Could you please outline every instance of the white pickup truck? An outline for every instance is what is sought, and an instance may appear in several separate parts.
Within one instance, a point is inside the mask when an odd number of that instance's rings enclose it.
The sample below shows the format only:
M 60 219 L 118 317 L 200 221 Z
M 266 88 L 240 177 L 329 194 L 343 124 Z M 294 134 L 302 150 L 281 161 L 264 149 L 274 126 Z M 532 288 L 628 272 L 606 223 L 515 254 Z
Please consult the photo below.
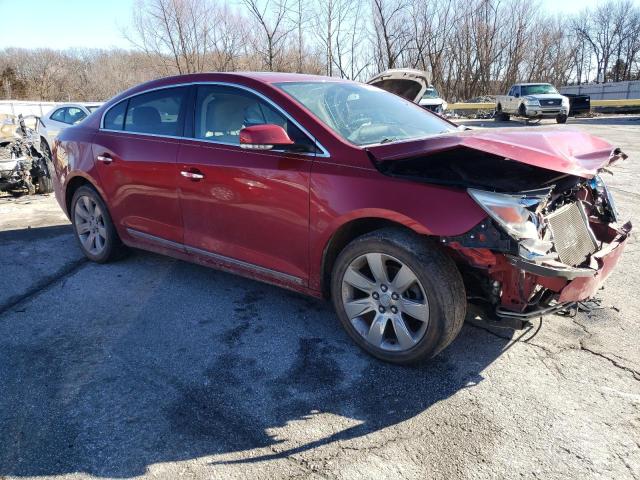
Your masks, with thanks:
M 512 86 L 507 95 L 502 95 L 496 96 L 496 102 L 495 121 L 507 121 L 511 115 L 522 117 L 528 119 L 537 119 L 555 117 L 557 123 L 566 123 L 569 112 L 569 99 L 559 93 L 551 84 L 545 83 L 520 83 Z

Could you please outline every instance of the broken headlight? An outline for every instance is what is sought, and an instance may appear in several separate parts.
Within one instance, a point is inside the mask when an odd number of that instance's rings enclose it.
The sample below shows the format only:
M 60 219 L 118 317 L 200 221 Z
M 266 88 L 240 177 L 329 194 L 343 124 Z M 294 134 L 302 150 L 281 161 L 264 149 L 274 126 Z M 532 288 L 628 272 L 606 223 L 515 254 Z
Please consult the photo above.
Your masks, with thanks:
M 617 222 L 619 215 L 613 198 L 604 180 L 600 175 L 595 175 L 589 182 L 589 186 L 597 195 L 595 207 L 601 215 L 609 215 L 611 222 Z
M 529 196 L 525 194 L 519 195 L 497 193 L 474 189 L 467 189 L 468 193 L 507 234 L 519 241 L 520 249 L 520 255 L 529 259 L 534 259 L 546 256 L 553 246 L 552 242 L 542 239 L 539 232 L 539 222 L 534 208 L 544 201 L 545 196 L 537 195 Z
M 497 193 L 474 189 L 468 189 L 469 195 L 501 226 L 512 236 L 518 239 L 538 239 L 537 219 L 534 213 L 527 208 L 539 203 L 539 199 L 528 199 L 524 197 L 513 195 Z

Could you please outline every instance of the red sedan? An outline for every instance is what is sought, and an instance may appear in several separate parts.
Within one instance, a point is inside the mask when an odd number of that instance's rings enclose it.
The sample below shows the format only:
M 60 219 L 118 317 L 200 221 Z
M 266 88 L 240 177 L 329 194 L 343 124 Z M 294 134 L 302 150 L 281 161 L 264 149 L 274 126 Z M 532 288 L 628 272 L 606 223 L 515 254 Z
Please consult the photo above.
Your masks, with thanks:
M 517 327 L 531 318 L 565 308 L 593 295 L 619 258 L 632 226 L 619 222 L 613 201 L 598 172 L 625 155 L 604 141 L 576 131 L 512 130 L 466 131 L 402 98 L 375 87 L 338 79 L 294 74 L 196 74 L 166 78 L 139 85 L 110 100 L 80 124 L 64 130 L 54 146 L 56 198 L 72 222 L 81 249 L 90 260 L 107 263 L 126 246 L 140 248 L 242 274 L 314 296 L 331 298 L 341 322 L 355 342 L 379 359 L 404 364 L 433 356 L 445 348 L 460 331 L 470 301 L 492 319 Z

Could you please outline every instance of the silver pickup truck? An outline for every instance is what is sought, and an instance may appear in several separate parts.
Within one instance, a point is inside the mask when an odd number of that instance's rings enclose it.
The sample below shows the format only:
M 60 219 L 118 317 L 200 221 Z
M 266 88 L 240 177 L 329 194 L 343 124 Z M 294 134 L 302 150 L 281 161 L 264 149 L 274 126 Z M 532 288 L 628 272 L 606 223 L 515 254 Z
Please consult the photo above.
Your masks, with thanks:
M 520 83 L 512 86 L 507 95 L 502 95 L 496 96 L 496 102 L 495 121 L 507 121 L 511 115 L 521 117 L 528 119 L 555 118 L 557 123 L 566 123 L 569 112 L 569 99 L 559 93 L 551 84 L 545 83 Z

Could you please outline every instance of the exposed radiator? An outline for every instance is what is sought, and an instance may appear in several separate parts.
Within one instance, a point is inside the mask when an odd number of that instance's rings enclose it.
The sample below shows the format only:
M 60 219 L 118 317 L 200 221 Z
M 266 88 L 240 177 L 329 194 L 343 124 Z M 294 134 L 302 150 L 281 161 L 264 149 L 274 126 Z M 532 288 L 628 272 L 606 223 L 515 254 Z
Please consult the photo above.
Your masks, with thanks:
M 597 250 L 597 243 L 594 235 L 588 223 L 588 217 L 580 201 L 572 204 L 563 206 L 546 217 L 546 221 L 552 235 L 556 250 L 562 263 L 572 266 L 577 266 L 583 263 L 589 256 Z

